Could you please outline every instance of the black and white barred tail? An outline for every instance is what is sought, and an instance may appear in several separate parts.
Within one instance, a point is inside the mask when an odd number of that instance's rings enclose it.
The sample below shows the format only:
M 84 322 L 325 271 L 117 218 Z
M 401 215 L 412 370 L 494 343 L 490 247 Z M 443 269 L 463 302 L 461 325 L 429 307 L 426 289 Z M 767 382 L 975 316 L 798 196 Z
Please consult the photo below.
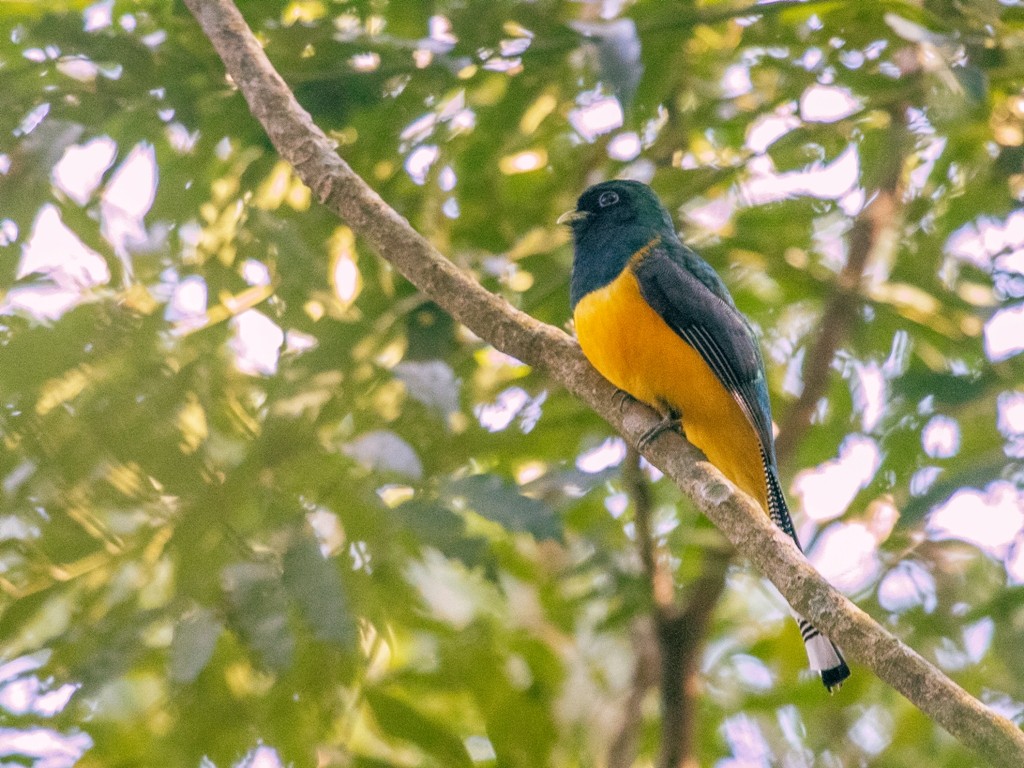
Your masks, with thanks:
M 844 681 L 850 676 L 850 670 L 837 646 L 824 636 L 808 621 L 794 611 L 793 616 L 797 621 L 809 660 L 809 665 L 811 669 L 819 673 L 823 683 L 830 693 L 839 689 Z
M 842 684 L 850 675 L 850 670 L 837 646 L 824 636 L 806 619 L 791 609 L 792 614 L 797 621 L 809 660 L 810 668 L 820 674 L 823 684 L 830 693 L 840 688 Z M 776 525 L 794 540 L 798 548 L 802 549 L 794 528 L 783 493 L 774 468 L 762 449 L 762 458 L 768 489 L 769 516 Z

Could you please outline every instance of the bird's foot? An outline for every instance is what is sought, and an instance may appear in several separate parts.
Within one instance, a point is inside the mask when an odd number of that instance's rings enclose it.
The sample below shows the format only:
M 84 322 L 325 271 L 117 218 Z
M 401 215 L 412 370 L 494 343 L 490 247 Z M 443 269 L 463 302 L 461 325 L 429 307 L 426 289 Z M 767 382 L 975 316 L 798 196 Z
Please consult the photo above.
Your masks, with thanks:
M 680 416 L 671 412 L 666 415 L 654 426 L 645 432 L 638 438 L 637 445 L 638 450 L 643 451 L 659 436 L 664 432 L 674 430 L 685 436 Z
M 611 398 L 613 405 L 617 406 L 618 411 L 621 413 L 629 402 L 635 402 L 636 400 L 633 396 L 623 389 L 616 388 L 616 389 Z

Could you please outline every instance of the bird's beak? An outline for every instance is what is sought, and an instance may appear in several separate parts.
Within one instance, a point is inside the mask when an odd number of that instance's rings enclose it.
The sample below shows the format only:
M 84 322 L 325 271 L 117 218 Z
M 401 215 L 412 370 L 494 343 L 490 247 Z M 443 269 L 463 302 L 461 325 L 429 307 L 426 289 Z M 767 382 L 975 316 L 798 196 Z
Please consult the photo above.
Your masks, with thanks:
M 562 225 L 567 225 L 571 226 L 574 223 L 585 219 L 590 215 L 588 211 L 571 210 L 562 214 L 556 221 L 557 224 Z

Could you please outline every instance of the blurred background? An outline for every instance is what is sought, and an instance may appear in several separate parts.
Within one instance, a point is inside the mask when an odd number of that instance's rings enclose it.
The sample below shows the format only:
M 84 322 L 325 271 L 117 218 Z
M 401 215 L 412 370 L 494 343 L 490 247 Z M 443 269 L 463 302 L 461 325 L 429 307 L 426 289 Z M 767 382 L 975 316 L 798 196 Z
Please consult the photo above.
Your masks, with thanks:
M 184 5 L 166 0 L 10 1 L 0 5 L 0 755 L 5 766 L 651 766 L 657 758 L 658 700 L 649 660 L 651 597 L 636 546 L 636 494 L 649 499 L 652 527 L 681 595 L 712 572 L 726 587 L 702 625 L 693 760 L 716 768 L 976 765 L 980 762 L 863 667 L 830 699 L 812 674 L 784 602 L 764 579 L 725 553 L 718 533 L 650 466 L 630 475 L 625 446 L 602 421 L 546 378 L 454 324 L 316 202 L 272 149 Z M 674 215 L 682 236 L 717 268 L 763 338 L 786 486 L 810 561 L 856 603 L 994 709 L 1019 722 L 1024 715 L 1024 357 L 1024 5 L 1017 0 L 730 1 L 244 0 L 239 4 L 272 60 L 343 157 L 426 237 L 485 286 L 545 322 L 567 327 L 571 246 L 555 220 L 589 183 L 621 175 L 650 182 Z

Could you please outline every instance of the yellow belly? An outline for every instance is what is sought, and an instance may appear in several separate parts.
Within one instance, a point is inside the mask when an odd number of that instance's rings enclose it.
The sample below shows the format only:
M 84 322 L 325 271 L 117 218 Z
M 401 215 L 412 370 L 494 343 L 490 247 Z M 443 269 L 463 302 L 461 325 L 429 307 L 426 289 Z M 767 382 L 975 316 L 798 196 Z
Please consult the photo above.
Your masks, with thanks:
M 767 491 L 756 432 L 734 399 L 697 352 L 672 330 L 644 300 L 632 271 L 628 267 L 611 284 L 587 295 L 577 303 L 574 313 L 576 332 L 585 355 L 598 371 L 617 387 L 662 412 L 670 408 L 681 414 L 686 436 L 736 485 L 759 501 L 767 512 Z

